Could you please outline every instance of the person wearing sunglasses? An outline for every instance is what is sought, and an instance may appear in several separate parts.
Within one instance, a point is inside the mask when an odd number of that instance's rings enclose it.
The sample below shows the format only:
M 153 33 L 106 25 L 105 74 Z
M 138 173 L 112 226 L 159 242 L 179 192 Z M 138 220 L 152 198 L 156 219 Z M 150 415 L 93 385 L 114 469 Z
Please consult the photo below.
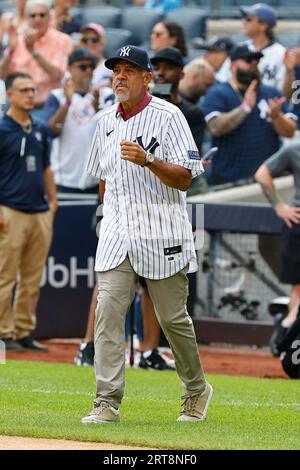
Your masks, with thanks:
M 28 0 L 25 11 L 28 19 L 28 28 L 22 36 L 18 36 L 16 29 L 12 25 L 9 33 L 9 46 L 5 51 L 4 56 L 0 63 L 0 78 L 5 78 L 9 73 L 17 71 L 26 72 L 30 74 L 34 78 L 37 91 L 35 95 L 35 109 L 40 110 L 45 102 L 50 91 L 54 88 L 58 87 L 67 67 L 67 62 L 68 56 L 73 49 L 71 37 L 50 27 L 50 4 L 49 0 Z
M 263 57 L 260 59 L 258 67 L 260 72 L 262 84 L 275 87 L 281 91 L 283 90 L 287 72 L 285 62 L 286 48 L 277 41 L 275 37 L 274 29 L 277 23 L 276 11 L 269 5 L 262 3 L 257 3 L 253 5 L 240 7 L 240 12 L 242 16 L 242 24 L 243 32 L 249 39 L 243 43 L 250 47 L 253 51 L 259 51 L 263 53 Z M 218 80 L 224 82 L 228 81 L 231 77 L 230 59 L 227 59 L 218 74 Z
M 280 148 L 280 137 L 292 137 L 297 127 L 297 117 L 291 113 L 285 99 L 280 91 L 262 83 L 259 71 L 259 63 L 263 56 L 261 52 L 252 50 L 245 44 L 236 47 L 230 52 L 232 79 L 225 83 L 218 83 L 209 89 L 201 105 L 210 131 L 212 135 L 212 146 L 219 148 L 208 171 L 208 180 L 209 184 L 215 185 L 253 178 L 255 171 L 264 161 Z
M 80 31 L 81 32 L 80 47 L 89 49 L 92 54 L 97 58 L 97 65 L 94 71 L 93 80 L 93 87 L 107 87 L 111 88 L 112 76 L 111 70 L 107 69 L 104 64 L 105 59 L 104 56 L 104 50 L 106 43 L 105 36 L 105 32 L 104 28 L 100 25 L 96 23 L 88 23 L 83 25 Z
M 96 120 L 95 116 L 99 107 L 98 101 L 99 95 L 93 91 L 92 84 L 93 73 L 97 60 L 88 49 L 78 48 L 69 55 L 68 64 L 68 77 L 64 81 L 64 87 L 52 90 L 48 98 L 43 111 L 53 138 L 51 158 L 57 189 L 61 192 L 68 193 L 97 192 L 97 180 L 86 173 L 85 169 L 86 165 L 87 153 L 90 147 L 94 130 L 96 125 Z

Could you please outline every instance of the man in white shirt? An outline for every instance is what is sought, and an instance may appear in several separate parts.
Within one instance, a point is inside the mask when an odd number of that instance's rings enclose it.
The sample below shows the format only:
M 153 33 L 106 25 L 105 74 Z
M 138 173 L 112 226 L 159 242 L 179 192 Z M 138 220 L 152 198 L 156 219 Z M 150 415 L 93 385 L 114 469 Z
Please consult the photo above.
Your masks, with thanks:
M 82 419 L 82 423 L 108 423 L 120 421 L 119 409 L 124 391 L 124 317 L 134 297 L 136 276 L 144 277 L 160 323 L 174 354 L 177 372 L 186 389 L 179 421 L 203 421 L 213 392 L 211 385 L 206 382 L 200 361 L 192 321 L 186 310 L 188 287 L 187 273 L 189 264 L 196 258 L 192 230 L 186 210 L 186 192 L 191 183 L 192 177 L 203 173 L 203 168 L 197 148 L 186 120 L 178 107 L 147 93 L 147 88 L 152 78 L 152 67 L 146 51 L 132 45 L 120 48 L 114 56 L 105 61 L 105 65 L 113 71 L 113 89 L 118 103 L 101 112 L 88 163 L 88 172 L 100 180 L 100 197 L 104 202 L 95 269 L 98 273 L 99 292 L 95 326 L 95 363 L 97 391 L 92 412 Z
M 99 106 L 98 97 L 91 88 L 91 84 L 96 63 L 96 59 L 88 49 L 76 49 L 70 55 L 68 60 L 70 76 L 65 81 L 64 88 L 52 90 L 48 98 L 43 111 L 54 138 L 52 147 L 51 160 L 57 187 L 60 192 L 98 192 L 98 181 L 86 173 L 87 158 L 96 125 L 96 115 Z
M 259 63 L 259 69 L 261 76 L 261 80 L 264 85 L 272 86 L 280 90 L 284 89 L 283 88 L 286 72 L 285 60 L 286 48 L 275 40 L 274 33 L 274 29 L 277 21 L 276 14 L 273 8 L 268 5 L 262 3 L 258 3 L 251 6 L 246 6 L 239 8 L 243 17 L 243 24 L 244 34 L 250 38 L 246 43 L 251 50 L 263 52 L 263 56 Z M 227 59 L 222 67 L 218 72 L 216 77 L 219 82 L 228 82 L 231 78 L 230 59 Z

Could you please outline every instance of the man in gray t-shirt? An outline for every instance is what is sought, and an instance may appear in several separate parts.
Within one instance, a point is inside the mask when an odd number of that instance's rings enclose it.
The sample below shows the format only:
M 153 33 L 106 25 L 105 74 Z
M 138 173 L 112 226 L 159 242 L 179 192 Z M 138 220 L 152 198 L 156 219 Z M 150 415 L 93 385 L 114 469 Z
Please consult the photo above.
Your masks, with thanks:
M 282 238 L 281 261 L 281 267 L 280 278 L 281 282 L 287 283 L 292 285 L 291 297 L 289 313 L 283 320 L 281 324 L 282 329 L 286 330 L 291 327 L 296 320 L 299 306 L 300 292 L 300 142 L 283 147 L 277 152 L 269 158 L 260 166 L 255 174 L 255 180 L 261 185 L 263 192 L 273 207 L 276 213 L 285 223 Z M 293 201 L 289 204 L 285 202 L 278 194 L 274 185 L 273 178 L 283 173 L 287 172 L 293 175 L 295 190 Z

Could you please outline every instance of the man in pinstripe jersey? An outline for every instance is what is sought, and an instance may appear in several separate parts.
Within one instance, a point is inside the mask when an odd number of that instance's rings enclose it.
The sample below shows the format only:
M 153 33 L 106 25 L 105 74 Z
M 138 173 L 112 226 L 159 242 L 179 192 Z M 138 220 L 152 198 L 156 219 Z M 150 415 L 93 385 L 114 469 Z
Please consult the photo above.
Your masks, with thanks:
M 129 45 L 118 50 L 114 56 L 106 60 L 105 66 L 113 70 L 113 89 L 118 102 L 100 114 L 88 162 L 88 172 L 100 179 L 100 197 L 104 202 L 95 269 L 98 273 L 99 292 L 95 326 L 95 366 L 97 389 L 93 411 L 83 419 L 81 423 L 109 423 L 119 421 L 120 417 L 119 409 L 124 391 L 124 317 L 134 297 L 136 276 L 144 276 L 159 321 L 173 351 L 177 372 L 185 388 L 182 407 L 178 421 L 203 421 L 213 392 L 211 385 L 206 382 L 200 361 L 192 321 L 185 308 L 188 291 L 187 271 L 190 261 L 196 261 L 192 230 L 186 210 L 186 193 L 193 177 L 204 172 L 200 156 L 185 118 L 177 107 L 147 93 L 147 88 L 152 78 L 152 67 L 147 54 L 143 49 Z

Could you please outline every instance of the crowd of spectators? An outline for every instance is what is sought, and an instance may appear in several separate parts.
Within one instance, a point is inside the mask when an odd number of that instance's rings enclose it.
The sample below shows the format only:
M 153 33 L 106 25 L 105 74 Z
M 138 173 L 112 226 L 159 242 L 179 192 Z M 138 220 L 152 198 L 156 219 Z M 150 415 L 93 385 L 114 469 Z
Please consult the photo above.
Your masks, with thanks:
M 249 39 L 243 44 L 250 51 L 260 52 L 250 64 L 251 54 L 244 50 L 244 57 L 232 60 L 235 45 L 229 37 L 215 37 L 201 45 L 198 56 L 189 56 L 189 46 L 184 29 L 175 22 L 162 19 L 153 26 L 149 39 L 149 47 L 152 55 L 165 47 L 174 47 L 179 50 L 183 58 L 184 69 L 177 89 L 182 99 L 197 106 L 205 116 L 209 129 L 204 140 L 206 147 L 210 145 L 218 146 L 219 150 L 212 162 L 207 177 L 209 184 L 231 183 L 240 179 L 251 179 L 257 167 L 281 145 L 280 137 L 292 137 L 298 124 L 299 104 L 292 102 L 295 95 L 293 84 L 299 75 L 299 49 L 288 50 L 276 40 L 274 29 L 277 21 L 275 11 L 267 5 L 257 4 L 252 6 L 241 7 L 242 31 Z M 2 57 L 0 61 L 0 78 L 4 79 L 9 73 L 19 71 L 29 73 L 34 79 L 36 87 L 34 116 L 44 121 L 50 128 L 48 95 L 59 89 L 66 89 L 70 73 L 68 61 L 73 48 L 88 49 L 96 60 L 90 85 L 92 95 L 98 94 L 98 110 L 110 105 L 114 99 L 111 88 L 111 72 L 104 65 L 104 52 L 106 44 L 105 30 L 101 24 L 91 23 L 83 24 L 83 18 L 80 14 L 72 15 L 75 0 L 56 0 L 53 6 L 51 0 L 16 0 L 16 13 L 3 13 L 0 23 L 0 42 L 2 46 Z M 170 10 L 182 6 L 180 2 L 136 2 L 144 8 L 160 9 L 165 13 Z M 268 128 L 267 134 L 261 147 L 255 142 L 255 155 L 251 144 L 252 135 L 259 130 L 263 136 Z M 62 138 L 64 128 L 58 138 L 51 129 L 54 142 Z M 240 114 L 240 118 L 231 120 L 231 112 Z M 199 120 L 199 128 L 204 128 L 203 120 Z M 67 113 L 71 116 L 74 112 L 71 106 Z M 249 68 L 257 69 L 257 78 L 253 72 Z M 290 120 L 283 123 L 283 115 Z M 274 99 L 278 106 L 274 108 Z
M 197 57 L 189 55 L 189 46 L 184 29 L 175 22 L 162 19 L 153 26 L 149 39 L 149 47 L 154 67 L 153 89 L 162 84 L 170 84 L 170 91 L 163 97 L 179 107 L 184 112 L 201 153 L 203 143 L 220 148 L 211 162 L 206 176 L 208 187 L 225 183 L 233 183 L 241 179 L 253 179 L 255 172 L 262 163 L 280 149 L 282 137 L 291 138 L 298 133 L 300 109 L 299 100 L 295 100 L 294 81 L 300 77 L 300 48 L 288 50 L 276 40 L 274 30 L 277 20 L 275 11 L 267 5 L 258 4 L 241 8 L 242 31 L 249 39 L 238 46 L 228 37 L 216 37 L 202 44 Z M 15 12 L 4 13 L 0 20 L 0 80 L 4 82 L 13 72 L 27 73 L 33 79 L 35 88 L 34 105 L 31 116 L 45 125 L 52 140 L 51 162 L 57 187 L 60 192 L 97 192 L 97 182 L 86 175 L 84 170 L 88 152 L 97 120 L 97 113 L 115 102 L 111 86 L 112 73 L 104 66 L 106 41 L 106 32 L 102 25 L 94 22 L 84 23 L 82 15 L 73 15 L 74 0 L 15 0 L 16 6 Z M 160 1 L 149 0 L 135 3 L 164 13 L 183 5 L 179 0 Z

